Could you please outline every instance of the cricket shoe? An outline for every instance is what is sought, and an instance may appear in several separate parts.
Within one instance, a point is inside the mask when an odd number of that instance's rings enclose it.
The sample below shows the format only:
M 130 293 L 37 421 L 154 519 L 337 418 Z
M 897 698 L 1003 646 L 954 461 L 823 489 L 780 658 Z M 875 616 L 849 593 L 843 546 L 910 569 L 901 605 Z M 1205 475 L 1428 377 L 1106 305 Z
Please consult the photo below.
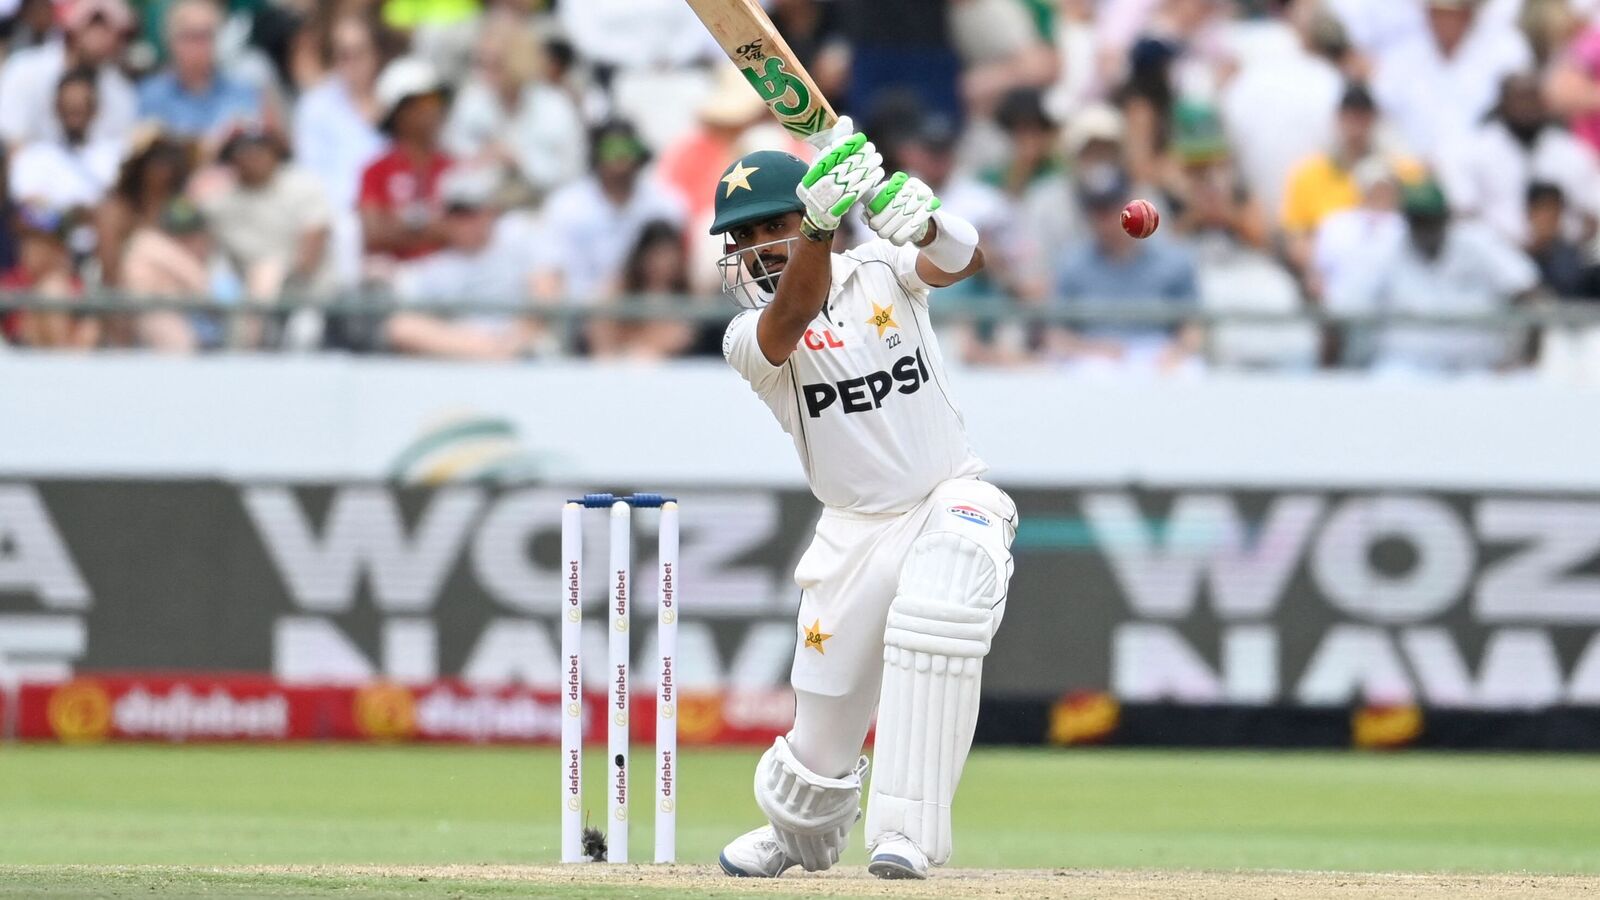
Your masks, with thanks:
M 881 837 L 872 849 L 868 870 L 873 875 L 882 879 L 927 879 L 930 865 L 926 854 L 911 840 L 900 834 L 891 832 Z
M 727 875 L 738 877 L 776 878 L 789 868 L 799 864 L 797 860 L 788 857 L 776 840 L 772 827 L 768 825 L 753 830 L 735 839 L 725 847 L 719 857 L 720 866 Z

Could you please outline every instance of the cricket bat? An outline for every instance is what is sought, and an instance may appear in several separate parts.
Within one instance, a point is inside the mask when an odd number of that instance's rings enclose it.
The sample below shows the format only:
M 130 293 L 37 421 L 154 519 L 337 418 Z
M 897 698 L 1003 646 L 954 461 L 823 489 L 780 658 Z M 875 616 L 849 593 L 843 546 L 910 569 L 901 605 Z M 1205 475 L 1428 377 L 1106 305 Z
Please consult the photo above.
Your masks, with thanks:
M 686 0 L 693 10 L 785 129 L 801 138 L 826 130 L 836 122 L 837 116 L 757 0 Z

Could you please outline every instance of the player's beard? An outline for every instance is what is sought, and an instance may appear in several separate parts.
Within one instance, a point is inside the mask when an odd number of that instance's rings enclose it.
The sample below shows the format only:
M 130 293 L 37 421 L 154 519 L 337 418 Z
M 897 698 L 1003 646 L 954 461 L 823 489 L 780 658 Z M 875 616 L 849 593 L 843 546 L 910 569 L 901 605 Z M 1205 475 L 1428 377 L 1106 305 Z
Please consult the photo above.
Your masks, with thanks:
M 788 261 L 788 256 L 752 252 L 748 263 L 752 280 L 765 292 L 775 294 L 782 271 Z

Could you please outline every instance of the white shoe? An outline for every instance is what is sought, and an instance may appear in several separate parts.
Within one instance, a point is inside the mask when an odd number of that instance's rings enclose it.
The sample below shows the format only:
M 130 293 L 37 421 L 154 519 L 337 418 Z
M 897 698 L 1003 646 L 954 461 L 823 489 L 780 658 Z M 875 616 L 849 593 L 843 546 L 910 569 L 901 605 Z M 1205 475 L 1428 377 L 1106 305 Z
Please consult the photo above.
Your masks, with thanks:
M 736 877 L 776 878 L 789 868 L 800 863 L 788 857 L 776 840 L 772 827 L 768 825 L 753 830 L 735 839 L 726 846 L 719 857 L 719 862 L 725 874 Z
M 873 875 L 882 879 L 927 879 L 930 865 L 926 854 L 911 840 L 897 833 L 890 833 L 883 836 L 872 849 L 868 870 Z

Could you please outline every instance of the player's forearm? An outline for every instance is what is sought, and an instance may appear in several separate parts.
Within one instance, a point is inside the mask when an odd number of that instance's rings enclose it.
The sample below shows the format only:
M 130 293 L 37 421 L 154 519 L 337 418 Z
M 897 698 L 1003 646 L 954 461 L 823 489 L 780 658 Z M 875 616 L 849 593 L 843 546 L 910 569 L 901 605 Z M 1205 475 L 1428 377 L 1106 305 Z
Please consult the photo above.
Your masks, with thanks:
M 802 238 L 798 240 L 780 279 L 773 300 L 762 315 L 758 324 L 757 335 L 763 353 L 771 364 L 780 365 L 786 360 L 826 302 L 831 284 L 831 247 L 828 241 L 814 241 Z

